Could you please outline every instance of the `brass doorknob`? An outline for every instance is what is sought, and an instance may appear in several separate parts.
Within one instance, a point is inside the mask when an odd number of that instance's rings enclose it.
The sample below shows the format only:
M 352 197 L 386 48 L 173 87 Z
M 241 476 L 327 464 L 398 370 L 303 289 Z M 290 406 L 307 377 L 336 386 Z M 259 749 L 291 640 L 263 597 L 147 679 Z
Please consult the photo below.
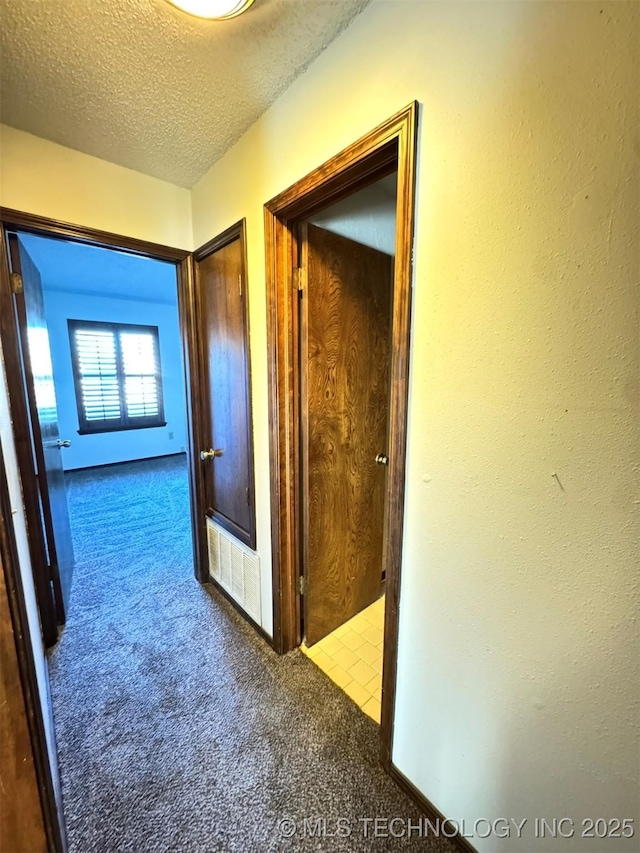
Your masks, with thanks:
M 201 461 L 205 461 L 212 458 L 219 457 L 223 455 L 222 449 L 211 449 L 207 450 L 200 451 L 200 457 Z
M 56 444 L 58 448 L 67 448 L 71 446 L 71 441 L 68 439 L 64 440 L 57 440 Z
M 375 458 L 375 460 L 377 464 L 387 466 L 388 464 L 388 457 L 387 455 L 382 453 L 378 453 Z

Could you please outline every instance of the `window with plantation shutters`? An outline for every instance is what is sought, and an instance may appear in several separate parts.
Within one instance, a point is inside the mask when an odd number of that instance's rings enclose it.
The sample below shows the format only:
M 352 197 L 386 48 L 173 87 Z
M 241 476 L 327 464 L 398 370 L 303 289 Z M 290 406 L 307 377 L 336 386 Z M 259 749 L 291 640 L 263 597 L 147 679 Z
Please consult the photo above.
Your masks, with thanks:
M 74 320 L 68 320 L 80 434 L 160 426 L 165 426 L 162 397 L 161 376 L 157 327 Z

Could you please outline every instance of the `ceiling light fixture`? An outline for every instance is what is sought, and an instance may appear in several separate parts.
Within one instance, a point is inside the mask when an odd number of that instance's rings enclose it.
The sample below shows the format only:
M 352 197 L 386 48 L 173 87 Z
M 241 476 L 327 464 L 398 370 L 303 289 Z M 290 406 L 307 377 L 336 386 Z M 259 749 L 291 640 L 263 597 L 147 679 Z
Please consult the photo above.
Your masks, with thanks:
M 202 18 L 221 20 L 232 18 L 247 10 L 255 0 L 167 0 L 173 5 L 177 7 L 191 15 Z

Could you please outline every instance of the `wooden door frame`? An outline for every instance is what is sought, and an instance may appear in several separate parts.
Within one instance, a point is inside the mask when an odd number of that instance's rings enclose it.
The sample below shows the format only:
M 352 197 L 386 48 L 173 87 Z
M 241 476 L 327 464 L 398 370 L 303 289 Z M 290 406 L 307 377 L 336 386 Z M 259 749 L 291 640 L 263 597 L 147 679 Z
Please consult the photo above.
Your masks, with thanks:
M 2 319 L 0 330 L 5 357 L 10 364 L 19 364 L 18 337 L 13 307 L 6 248 L 6 233 L 13 230 L 49 238 L 65 240 L 172 263 L 176 266 L 179 323 L 186 389 L 186 403 L 191 519 L 195 577 L 202 583 L 208 581 L 206 531 L 203 514 L 198 510 L 204 506 L 204 479 L 196 457 L 203 440 L 202 423 L 202 407 L 200 403 L 200 359 L 196 328 L 195 296 L 191 253 L 185 250 L 100 230 L 64 222 L 0 206 L 0 239 L 2 244 L 0 302 L 0 312 Z M 35 470 L 29 452 L 20 455 L 20 471 L 27 506 L 38 507 L 38 500 Z M 12 372 L 7 375 L 8 392 L 12 412 L 21 412 L 26 404 L 20 376 Z M 33 570 L 36 575 L 46 571 L 46 567 L 36 563 Z M 43 542 L 36 545 L 41 559 L 46 550 Z
M 299 339 L 298 300 L 295 278 L 298 264 L 297 224 L 321 209 L 344 198 L 397 169 L 398 180 L 391 365 L 388 494 L 386 510 L 388 533 L 383 562 L 386 578 L 386 591 L 381 729 L 381 761 L 386 770 L 391 770 L 397 653 L 398 617 L 403 533 L 411 303 L 418 110 L 418 102 L 414 102 L 267 203 L 264 208 L 267 294 L 267 326 L 269 389 L 271 522 L 273 579 L 274 649 L 283 654 L 300 644 L 300 600 L 297 583 L 301 572 L 301 539 L 299 404 L 300 381 L 298 361 Z

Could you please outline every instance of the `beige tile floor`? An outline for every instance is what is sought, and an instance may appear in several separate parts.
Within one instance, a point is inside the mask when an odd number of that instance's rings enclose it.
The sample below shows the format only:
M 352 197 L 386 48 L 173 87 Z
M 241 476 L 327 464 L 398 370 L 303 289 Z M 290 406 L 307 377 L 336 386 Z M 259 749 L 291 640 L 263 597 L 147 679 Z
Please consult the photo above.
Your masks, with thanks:
M 384 595 L 382 597 L 323 639 L 311 647 L 301 646 L 301 650 L 318 666 L 376 722 L 380 723 L 384 609 Z

